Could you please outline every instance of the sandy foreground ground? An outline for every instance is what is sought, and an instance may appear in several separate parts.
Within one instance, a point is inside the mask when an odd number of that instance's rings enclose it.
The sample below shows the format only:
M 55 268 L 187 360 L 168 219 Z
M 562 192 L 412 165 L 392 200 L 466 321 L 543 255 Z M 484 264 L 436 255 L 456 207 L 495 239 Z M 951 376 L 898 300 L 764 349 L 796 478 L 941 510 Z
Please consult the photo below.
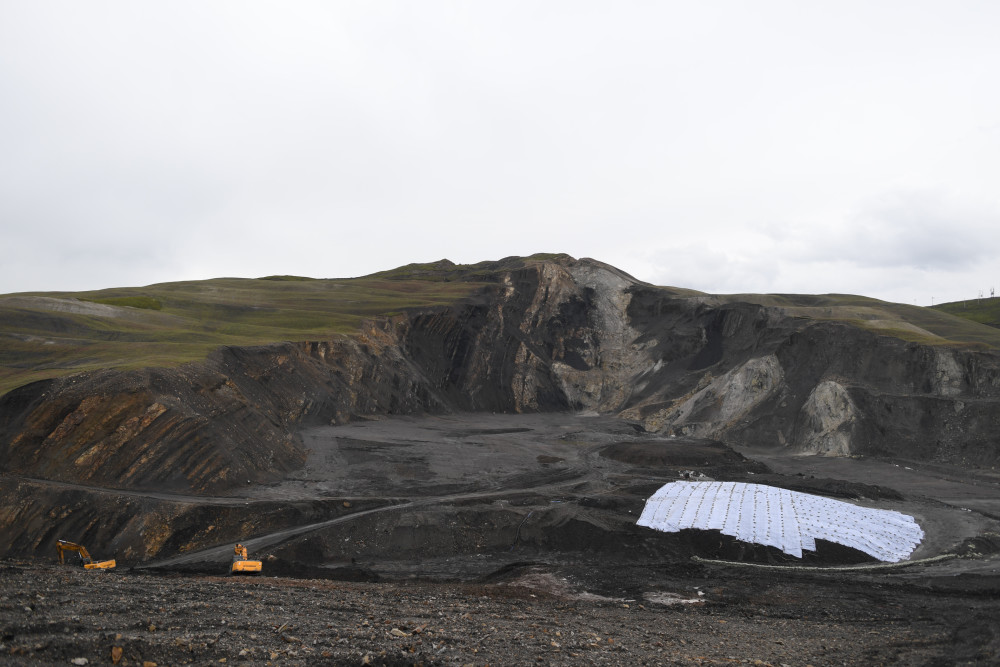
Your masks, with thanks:
M 247 539 L 252 553 L 265 560 L 264 576 L 245 578 L 218 577 L 231 545 L 150 563 L 123 563 L 113 572 L 91 572 L 53 564 L 51 558 L 0 563 L 0 664 L 247 665 L 411 665 L 627 664 L 912 665 L 993 664 L 1000 662 L 1000 533 L 997 521 L 1000 493 L 993 471 L 969 471 L 901 462 L 786 457 L 779 452 L 741 452 L 760 463 L 742 462 L 718 448 L 693 446 L 664 459 L 668 446 L 616 420 L 565 415 L 461 415 L 447 418 L 404 418 L 311 430 L 303 435 L 311 450 L 308 464 L 281 484 L 246 491 L 249 499 L 303 503 L 333 497 L 392 498 L 397 508 Z M 783 480 L 830 489 L 845 480 L 879 492 L 859 503 L 911 513 L 927 533 L 909 566 L 881 569 L 862 563 L 815 562 L 809 569 L 783 563 L 693 560 L 681 541 L 662 548 L 634 525 L 645 491 L 690 471 L 720 479 Z M 461 539 L 459 533 L 482 530 L 448 518 L 470 517 L 491 523 L 504 540 Z M 368 581 L 342 581 L 344 573 L 364 574 Z

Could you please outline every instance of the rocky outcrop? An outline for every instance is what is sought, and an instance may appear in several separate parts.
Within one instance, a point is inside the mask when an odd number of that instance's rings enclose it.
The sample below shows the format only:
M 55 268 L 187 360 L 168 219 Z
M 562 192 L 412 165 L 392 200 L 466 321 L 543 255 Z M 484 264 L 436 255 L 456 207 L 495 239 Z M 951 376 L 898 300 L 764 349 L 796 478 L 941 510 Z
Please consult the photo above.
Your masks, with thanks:
M 815 454 L 831 456 L 848 456 L 851 451 L 850 445 L 854 435 L 853 430 L 858 418 L 857 409 L 852 400 L 848 391 L 840 384 L 831 380 L 826 380 L 817 384 L 801 408 L 798 421 L 799 430 L 793 439 L 798 451 L 807 454 Z
M 319 343 L 287 343 L 258 347 L 221 349 L 204 362 L 173 369 L 153 369 L 142 371 L 105 371 L 27 385 L 0 398 L 0 460 L 4 460 L 4 473 L 111 488 L 170 490 L 177 493 L 216 494 L 249 483 L 260 484 L 280 478 L 303 463 L 305 453 L 294 432 L 302 422 L 344 422 L 363 415 L 405 413 L 445 409 L 385 330 L 371 327 L 357 337 Z
M 30 384 L 0 397 L 0 464 L 8 474 L 111 488 L 164 489 L 193 494 L 220 494 L 244 484 L 268 482 L 301 465 L 305 452 L 296 434 L 302 424 L 339 423 L 368 416 L 458 410 L 508 412 L 584 410 L 618 414 L 641 422 L 650 431 L 710 438 L 749 446 L 782 447 L 807 455 L 886 455 L 984 465 L 997 463 L 1000 444 L 1000 357 L 996 352 L 917 344 L 843 324 L 792 317 L 778 308 L 653 287 L 599 262 L 564 258 L 541 262 L 503 260 L 489 272 L 480 267 L 493 283 L 465 301 L 446 307 L 420 309 L 368 323 L 355 337 L 218 350 L 205 361 L 170 370 L 104 371 Z
M 702 383 L 707 382 L 706 386 L 671 406 L 647 416 L 645 421 L 650 430 L 661 431 L 666 430 L 684 435 L 703 437 L 716 437 L 725 433 L 753 413 L 754 409 L 764 403 L 781 387 L 784 372 L 774 354 L 761 357 L 754 357 L 717 378 L 705 375 Z

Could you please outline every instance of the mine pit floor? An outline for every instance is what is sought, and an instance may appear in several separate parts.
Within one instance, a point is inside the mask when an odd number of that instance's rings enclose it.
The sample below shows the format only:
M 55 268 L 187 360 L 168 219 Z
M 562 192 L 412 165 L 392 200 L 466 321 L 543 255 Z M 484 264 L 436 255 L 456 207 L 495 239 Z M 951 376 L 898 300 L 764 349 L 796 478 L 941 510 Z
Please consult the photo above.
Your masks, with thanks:
M 263 577 L 220 578 L 232 544 L 162 557 L 98 574 L 29 561 L 7 562 L 0 577 L 0 656 L 14 664 L 66 664 L 77 656 L 104 665 L 117 645 L 131 664 L 218 664 L 222 659 L 248 664 L 790 664 L 988 664 L 1000 660 L 1000 522 L 1000 489 L 989 474 L 890 461 L 804 457 L 726 447 L 720 443 L 661 438 L 615 418 L 567 414 L 476 415 L 384 419 L 303 431 L 309 454 L 305 466 L 277 484 L 240 490 L 251 510 L 291 503 L 313 509 L 310 522 L 266 528 L 243 541 L 264 564 Z M 885 571 L 797 570 L 793 560 L 705 535 L 665 534 L 634 526 L 646 498 L 663 483 L 689 477 L 767 483 L 849 497 L 851 502 L 912 514 L 927 533 L 913 559 L 955 554 L 956 558 Z M 865 565 L 865 561 L 831 547 L 802 562 L 812 566 Z M 780 567 L 751 568 L 690 558 L 737 559 Z

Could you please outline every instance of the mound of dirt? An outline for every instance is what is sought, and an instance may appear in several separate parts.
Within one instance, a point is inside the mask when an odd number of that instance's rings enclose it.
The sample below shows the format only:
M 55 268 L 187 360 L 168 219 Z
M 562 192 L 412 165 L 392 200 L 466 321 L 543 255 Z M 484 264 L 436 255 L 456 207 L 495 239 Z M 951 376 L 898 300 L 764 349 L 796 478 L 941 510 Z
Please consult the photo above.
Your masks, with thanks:
M 808 476 L 801 474 L 792 476 L 763 474 L 755 478 L 755 482 L 783 488 L 794 491 L 839 498 L 881 500 L 903 500 L 903 495 L 894 489 L 885 486 L 868 484 L 837 479 Z
M 745 477 L 748 473 L 759 474 L 770 472 L 766 465 L 746 457 L 719 441 L 710 439 L 689 437 L 673 437 L 617 442 L 600 449 L 600 456 L 616 461 L 645 468 L 679 472 L 689 470 L 715 477 Z

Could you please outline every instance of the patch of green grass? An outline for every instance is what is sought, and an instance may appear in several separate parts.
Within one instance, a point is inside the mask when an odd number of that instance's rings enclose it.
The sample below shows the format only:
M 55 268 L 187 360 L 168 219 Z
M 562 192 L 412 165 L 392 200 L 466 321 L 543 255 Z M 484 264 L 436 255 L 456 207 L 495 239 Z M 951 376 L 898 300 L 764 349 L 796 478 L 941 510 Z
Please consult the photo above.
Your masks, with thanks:
M 300 276 L 286 275 L 273 275 L 259 278 L 259 280 L 283 281 L 298 282 L 316 280 L 313 278 Z
M 719 298 L 728 301 L 745 301 L 782 309 L 791 315 L 810 319 L 842 322 L 912 342 L 927 344 L 1000 349 L 1000 332 L 996 329 L 931 308 L 888 302 L 864 296 L 835 294 L 819 295 L 799 295 L 778 294 L 774 295 L 727 295 Z
M 987 298 L 953 302 L 936 305 L 932 309 L 995 328 L 1000 328 L 1000 297 Z
M 119 297 L 109 297 L 93 299 L 82 299 L 80 300 L 109 305 L 154 310 L 162 310 L 162 304 L 159 300 L 152 297 L 142 296 L 123 296 Z
M 141 288 L 120 288 L 77 293 L 24 293 L 0 297 L 0 394 L 28 382 L 97 368 L 134 368 L 175 365 L 204 358 L 212 350 L 224 345 L 254 345 L 280 341 L 326 340 L 356 332 L 364 319 L 403 311 L 408 308 L 453 304 L 483 285 L 475 282 L 447 282 L 372 277 L 334 280 L 269 280 L 232 278 L 159 284 Z M 159 302 L 160 309 L 136 308 L 135 303 Z
M 446 281 L 460 278 L 461 273 L 457 265 L 445 258 L 436 262 L 424 263 L 413 263 L 389 270 L 371 274 L 369 278 L 380 278 L 392 280 L 410 280 L 417 279 L 439 281 Z
M 448 282 L 453 281 L 468 281 L 494 283 L 498 281 L 500 275 L 507 271 L 543 262 L 573 260 L 568 254 L 539 253 L 526 257 L 511 256 L 497 261 L 485 261 L 474 264 L 456 264 L 446 259 L 428 263 L 414 263 L 386 271 L 370 274 L 369 278 L 377 277 L 392 280 L 424 280 Z

